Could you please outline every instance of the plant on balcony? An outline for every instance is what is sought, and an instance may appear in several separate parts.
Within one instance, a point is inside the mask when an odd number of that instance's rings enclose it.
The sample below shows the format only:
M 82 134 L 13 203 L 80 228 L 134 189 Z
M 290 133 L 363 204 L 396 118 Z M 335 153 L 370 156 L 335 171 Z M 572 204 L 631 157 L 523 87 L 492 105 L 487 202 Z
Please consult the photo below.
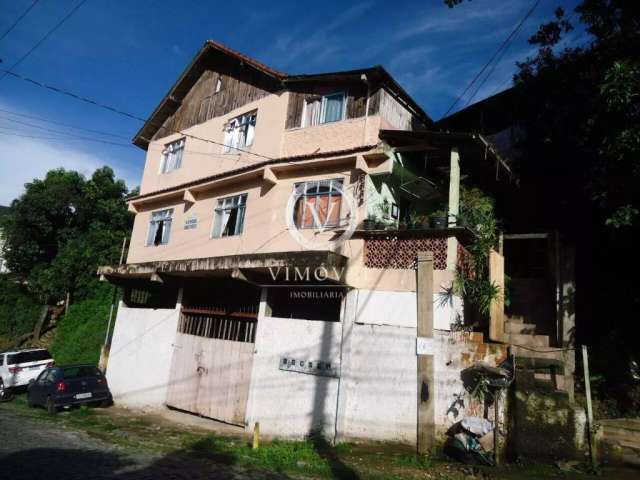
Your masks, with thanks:
M 408 229 L 419 229 L 424 227 L 424 224 L 426 217 L 425 215 L 422 215 L 415 212 L 410 212 L 409 217 L 407 224 Z
M 432 228 L 442 229 L 447 228 L 448 224 L 448 218 L 446 210 L 437 210 L 431 215 L 430 219 Z
M 376 225 L 376 219 L 375 215 L 371 214 L 367 214 L 369 215 L 363 220 L 363 228 L 366 230 L 374 230 Z
M 471 188 L 461 187 L 461 210 L 460 217 L 476 235 L 473 242 L 467 246 L 473 260 L 473 274 L 467 274 L 458 270 L 455 281 L 455 288 L 465 299 L 469 306 L 482 317 L 486 317 L 489 313 L 491 302 L 504 293 L 500 291 L 500 288 L 489 280 L 489 254 L 492 248 L 496 248 L 498 223 L 496 219 L 493 200 L 477 188 Z

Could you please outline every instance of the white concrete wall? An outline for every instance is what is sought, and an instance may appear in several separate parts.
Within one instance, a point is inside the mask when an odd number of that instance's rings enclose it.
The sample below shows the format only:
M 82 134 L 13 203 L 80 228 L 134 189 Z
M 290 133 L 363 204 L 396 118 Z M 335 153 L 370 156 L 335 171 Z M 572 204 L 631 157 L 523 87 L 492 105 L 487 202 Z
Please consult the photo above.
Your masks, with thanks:
M 386 325 L 415 328 L 417 324 L 417 308 L 415 292 L 388 291 L 374 290 L 358 290 L 357 311 L 356 322 L 361 324 Z M 463 319 L 463 303 L 461 298 L 457 295 L 449 293 L 443 290 L 434 294 L 434 328 L 441 330 L 450 330 L 452 323 L 461 323 Z
M 180 308 L 172 309 L 156 309 L 128 308 L 121 302 L 118 311 L 107 368 L 107 377 L 111 391 L 117 404 L 135 407 L 160 407 L 165 403 L 173 350 L 173 343 L 175 338 Z
M 339 433 L 341 438 L 351 438 L 392 441 L 413 444 L 416 438 L 417 362 L 415 353 L 416 329 L 381 325 L 361 325 L 355 324 L 350 339 L 351 356 L 348 371 L 344 368 L 340 395 L 346 395 L 344 431 Z
M 268 436 L 293 437 L 301 438 L 312 431 L 322 430 L 324 434 L 331 438 L 334 434 L 336 413 L 338 379 L 301 373 L 279 370 L 280 358 L 284 356 L 288 358 L 328 361 L 339 364 L 342 327 L 339 322 L 329 322 L 269 317 L 260 316 L 258 324 L 247 413 L 247 423 L 251 429 L 255 422 L 260 422 L 261 432 Z

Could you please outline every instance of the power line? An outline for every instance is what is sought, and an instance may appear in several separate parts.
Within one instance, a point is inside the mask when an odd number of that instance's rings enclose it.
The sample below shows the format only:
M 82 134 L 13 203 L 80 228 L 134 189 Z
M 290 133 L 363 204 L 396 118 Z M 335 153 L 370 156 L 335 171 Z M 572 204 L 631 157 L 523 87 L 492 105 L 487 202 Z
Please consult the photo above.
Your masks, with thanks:
M 105 131 L 76 126 L 74 125 L 48 119 L 44 117 L 16 112 L 0 108 L 0 112 L 1 112 L 16 116 L 33 119 L 39 121 L 54 124 L 56 125 L 97 134 L 119 138 L 129 141 L 130 137 L 123 135 Z
M 16 20 L 0 37 L 0 41 L 2 41 L 20 22 L 30 11 L 32 9 L 33 9 L 38 2 L 40 0 L 33 0 L 33 1 L 30 6 L 25 9 L 25 10 Z
M 20 125 L 28 126 L 34 128 L 63 135 L 73 136 L 79 138 L 91 138 L 78 135 L 77 133 L 44 127 L 39 125 L 27 122 L 22 121 L 7 117 L 0 116 L 0 118 L 13 123 Z M 125 144 L 120 143 L 121 146 Z M 115 143 L 114 141 L 110 143 Z
M 25 60 L 29 56 L 52 34 L 68 20 L 87 0 L 82 0 L 73 8 L 53 27 L 28 51 L 13 64 L 8 70 L 12 70 Z M 6 77 L 7 73 L 5 70 L 5 73 L 0 77 L 0 81 Z
M 68 141 L 70 140 L 87 141 L 105 144 L 126 147 L 132 147 L 132 145 L 128 144 L 113 142 L 107 140 L 97 139 L 69 134 L 69 137 L 54 136 L 32 135 L 27 131 L 16 129 L 0 125 L 0 129 L 9 131 L 7 132 L 0 132 L 5 135 L 17 136 L 22 137 L 38 139 L 49 140 Z M 8 133 L 10 132 L 18 132 L 16 133 Z M 60 136 L 60 133 L 56 134 Z
M 14 72 L 9 69 L 0 69 L 5 75 L 9 75 L 42 88 L 58 93 L 95 106 L 125 117 L 136 120 L 143 123 L 147 123 L 147 120 L 138 116 L 92 99 L 74 93 L 67 90 L 44 83 Z M 225 147 L 229 147 L 226 144 L 187 133 L 183 131 L 171 129 L 160 124 L 149 122 L 149 124 L 170 133 L 177 133 L 185 137 Z M 235 151 L 244 153 L 269 160 L 275 160 L 275 158 L 264 155 L 244 149 L 233 147 Z
M 451 105 L 442 117 L 447 116 L 455 106 L 482 75 L 489 65 L 493 63 L 500 53 L 513 39 L 522 26 L 537 7 L 541 0 L 536 0 L 532 6 L 514 29 L 501 44 L 488 61 L 474 77 L 464 90 Z

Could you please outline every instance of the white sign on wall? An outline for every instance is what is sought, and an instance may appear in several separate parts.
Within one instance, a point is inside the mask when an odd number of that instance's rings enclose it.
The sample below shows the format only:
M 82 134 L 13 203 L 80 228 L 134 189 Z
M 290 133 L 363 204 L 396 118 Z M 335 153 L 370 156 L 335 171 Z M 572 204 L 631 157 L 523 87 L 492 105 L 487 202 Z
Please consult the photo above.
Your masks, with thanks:
M 337 378 L 339 375 L 337 366 L 334 362 L 328 361 L 321 361 L 287 357 L 280 357 L 279 368 L 281 370 L 314 375 L 333 377 Z
M 434 338 L 430 337 L 416 337 L 416 355 L 434 355 Z

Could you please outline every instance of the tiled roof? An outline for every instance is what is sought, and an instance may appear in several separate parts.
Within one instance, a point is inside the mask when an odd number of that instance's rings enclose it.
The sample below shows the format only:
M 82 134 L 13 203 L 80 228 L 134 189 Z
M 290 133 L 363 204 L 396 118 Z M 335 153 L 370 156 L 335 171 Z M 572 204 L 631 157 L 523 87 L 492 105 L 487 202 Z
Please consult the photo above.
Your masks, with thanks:
M 255 68 L 280 79 L 284 79 L 290 75 L 276 70 L 244 54 L 230 48 L 214 40 L 209 40 L 205 43 L 231 56 L 233 56 L 249 64 Z

